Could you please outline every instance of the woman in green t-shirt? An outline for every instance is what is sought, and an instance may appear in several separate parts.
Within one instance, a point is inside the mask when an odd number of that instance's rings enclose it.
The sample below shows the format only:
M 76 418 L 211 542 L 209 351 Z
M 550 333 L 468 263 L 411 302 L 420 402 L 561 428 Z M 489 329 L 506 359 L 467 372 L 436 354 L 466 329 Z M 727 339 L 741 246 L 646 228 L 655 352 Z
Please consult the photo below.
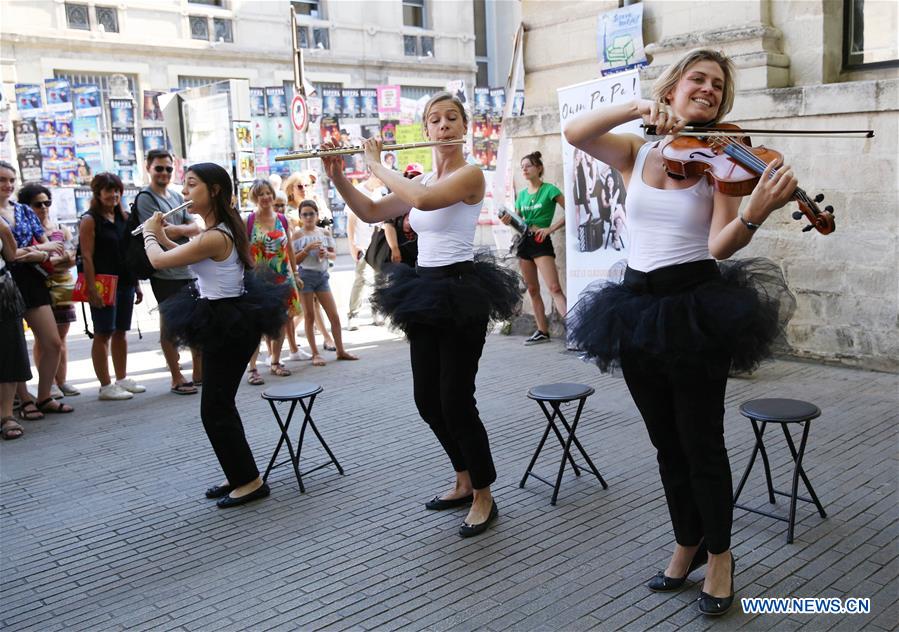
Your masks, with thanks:
M 542 178 L 544 169 L 540 152 L 534 152 L 523 157 L 520 163 L 523 175 L 529 184 L 517 194 L 515 210 L 528 226 L 528 232 L 523 236 L 517 251 L 520 267 L 533 307 L 538 329 L 524 342 L 526 346 L 550 341 L 548 322 L 540 291 L 539 276 L 546 283 L 557 311 L 563 316 L 567 313 L 567 302 L 559 281 L 558 271 L 555 266 L 555 254 L 550 235 L 565 225 L 564 197 L 561 191 L 552 184 L 543 182 Z M 564 209 L 559 220 L 553 223 L 557 203 Z M 506 225 L 512 220 L 508 215 L 501 219 Z

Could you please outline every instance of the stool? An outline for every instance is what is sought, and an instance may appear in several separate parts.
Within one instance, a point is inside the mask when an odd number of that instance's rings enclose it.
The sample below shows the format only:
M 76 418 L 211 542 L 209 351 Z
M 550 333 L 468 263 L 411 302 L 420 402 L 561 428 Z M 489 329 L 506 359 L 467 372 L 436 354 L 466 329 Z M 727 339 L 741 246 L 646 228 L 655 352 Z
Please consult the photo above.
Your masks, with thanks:
M 572 383 L 557 383 L 537 386 L 530 389 L 527 396 L 539 404 L 548 422 L 544 433 L 521 481 L 518 487 L 523 488 L 529 475 L 555 488 L 550 503 L 555 506 L 566 462 L 570 463 L 576 476 L 580 476 L 580 469 L 571 455 L 572 442 L 605 489 L 609 488 L 606 483 L 576 437 L 576 430 L 586 399 L 596 391 L 590 386 Z M 564 450 L 555 484 L 533 473 L 532 470 L 549 434 L 550 430 L 554 432 Z M 561 411 L 561 405 L 575 400 L 579 402 L 576 414 L 570 426 Z M 566 440 L 555 423 L 556 417 L 560 420 L 568 435 Z M 547 402 L 552 407 L 552 414 L 546 407 Z
M 331 451 L 312 419 L 311 412 L 316 396 L 324 390 L 321 386 L 313 383 L 300 382 L 275 386 L 263 392 L 262 398 L 269 401 L 273 413 L 281 431 L 281 436 L 262 479 L 265 483 L 271 471 L 276 467 L 286 464 L 286 460 L 275 465 L 276 460 L 283 443 L 286 443 L 293 467 L 301 493 L 306 493 L 302 477 L 332 464 L 336 466 L 339 473 L 343 475 L 344 471 Z M 301 474 L 299 466 L 301 452 L 307 425 L 311 428 L 330 458 L 330 460 Z M 304 417 L 297 444 L 296 453 L 289 437 L 288 432 L 295 409 L 298 402 L 304 413 Z M 275 402 L 290 402 L 290 408 L 286 420 L 282 421 Z
M 822 414 L 817 406 L 804 401 L 791 399 L 772 398 L 747 401 L 740 406 L 740 413 L 750 419 L 756 439 L 751 457 L 735 492 L 733 501 L 734 507 L 783 521 L 788 523 L 787 543 L 792 544 L 794 535 L 796 500 L 815 503 L 821 517 L 826 519 L 826 513 L 814 491 L 802 467 L 802 462 L 810 428 L 810 422 Z M 763 441 L 763 435 L 768 423 L 780 423 L 783 431 L 786 441 L 795 464 L 790 494 L 774 490 L 768 458 Z M 789 517 L 785 517 L 738 504 L 738 500 L 758 453 L 761 453 L 767 484 L 769 503 L 775 504 L 775 494 L 790 497 Z M 791 423 L 798 423 L 804 427 L 798 452 L 796 448 L 787 425 Z M 797 495 L 799 477 L 801 477 L 811 498 L 807 498 Z

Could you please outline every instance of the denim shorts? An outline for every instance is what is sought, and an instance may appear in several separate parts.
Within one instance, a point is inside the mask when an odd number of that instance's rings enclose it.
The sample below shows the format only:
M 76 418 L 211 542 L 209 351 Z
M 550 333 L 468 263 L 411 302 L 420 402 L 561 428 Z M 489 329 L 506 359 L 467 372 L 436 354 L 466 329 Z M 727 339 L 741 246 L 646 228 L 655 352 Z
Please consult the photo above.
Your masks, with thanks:
M 135 295 L 135 287 L 118 288 L 116 294 L 116 301 L 114 305 L 101 308 L 90 307 L 91 316 L 95 332 L 102 334 L 109 334 L 115 331 L 130 331 Z
M 303 282 L 303 287 L 300 293 L 326 292 L 330 292 L 329 278 L 330 276 L 328 271 L 321 271 L 304 268 L 300 268 L 300 277 Z

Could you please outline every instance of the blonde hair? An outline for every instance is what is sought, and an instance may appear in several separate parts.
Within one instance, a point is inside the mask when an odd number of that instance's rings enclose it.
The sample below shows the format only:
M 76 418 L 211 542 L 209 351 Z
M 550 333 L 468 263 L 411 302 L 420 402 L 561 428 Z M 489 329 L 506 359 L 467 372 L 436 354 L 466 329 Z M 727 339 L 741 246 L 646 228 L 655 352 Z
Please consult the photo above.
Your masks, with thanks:
M 652 98 L 657 101 L 665 101 L 667 95 L 694 63 L 702 61 L 711 61 L 718 64 L 724 75 L 724 83 L 721 102 L 715 117 L 710 123 L 715 124 L 721 121 L 732 109 L 735 96 L 735 69 L 731 60 L 719 51 L 707 48 L 697 48 L 688 52 L 677 62 L 667 67 L 655 81 L 652 88 Z
M 267 179 L 258 178 L 252 182 L 249 192 L 249 199 L 255 204 L 262 191 L 267 188 L 272 193 L 273 199 L 275 196 L 275 189 Z
M 426 136 L 427 134 L 427 121 L 430 110 L 436 103 L 448 100 L 452 102 L 462 116 L 463 122 L 467 128 L 469 122 L 469 118 L 463 103 L 456 95 L 446 91 L 440 91 L 432 96 L 424 106 L 422 124 Z
M 295 195 L 297 185 L 303 185 L 305 190 L 305 182 L 303 182 L 303 175 L 299 172 L 294 172 L 286 179 L 282 181 L 282 189 L 285 193 L 288 199 L 288 203 L 293 206 L 298 207 L 300 203 L 305 196 L 305 192 L 302 196 Z

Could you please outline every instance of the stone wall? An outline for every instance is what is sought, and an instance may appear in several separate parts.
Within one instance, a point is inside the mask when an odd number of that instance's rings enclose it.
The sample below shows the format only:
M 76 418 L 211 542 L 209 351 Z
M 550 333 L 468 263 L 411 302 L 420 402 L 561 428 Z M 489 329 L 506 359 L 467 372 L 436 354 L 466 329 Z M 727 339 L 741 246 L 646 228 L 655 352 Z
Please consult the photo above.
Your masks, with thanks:
M 759 138 L 754 142 L 777 148 L 794 167 L 803 188 L 812 196 L 821 192 L 836 211 L 837 232 L 827 236 L 801 232 L 802 223 L 791 218 L 795 203 L 774 214 L 740 256 L 766 256 L 781 264 L 799 304 L 787 334 L 795 356 L 899 373 L 899 273 L 896 266 L 899 238 L 899 180 L 897 174 L 899 84 L 896 69 L 842 72 L 839 63 L 842 11 L 838 2 L 772 3 L 754 0 L 728 3 L 726 13 L 717 2 L 645 2 L 644 38 L 652 63 L 641 71 L 643 93 L 647 96 L 653 79 L 688 48 L 709 45 L 730 54 L 738 68 L 738 97 L 729 121 L 744 125 L 780 129 L 873 128 L 877 137 L 867 140 Z M 596 36 L 597 14 L 617 7 L 617 2 L 549 3 L 524 1 L 522 6 L 525 29 L 525 115 L 508 123 L 516 158 L 536 149 L 543 153 L 548 182 L 562 182 L 560 127 L 555 89 L 598 77 Z M 565 251 L 562 230 L 553 239 L 558 253 Z M 524 184 L 516 170 L 516 190 Z M 558 258 L 564 277 L 564 258 Z

